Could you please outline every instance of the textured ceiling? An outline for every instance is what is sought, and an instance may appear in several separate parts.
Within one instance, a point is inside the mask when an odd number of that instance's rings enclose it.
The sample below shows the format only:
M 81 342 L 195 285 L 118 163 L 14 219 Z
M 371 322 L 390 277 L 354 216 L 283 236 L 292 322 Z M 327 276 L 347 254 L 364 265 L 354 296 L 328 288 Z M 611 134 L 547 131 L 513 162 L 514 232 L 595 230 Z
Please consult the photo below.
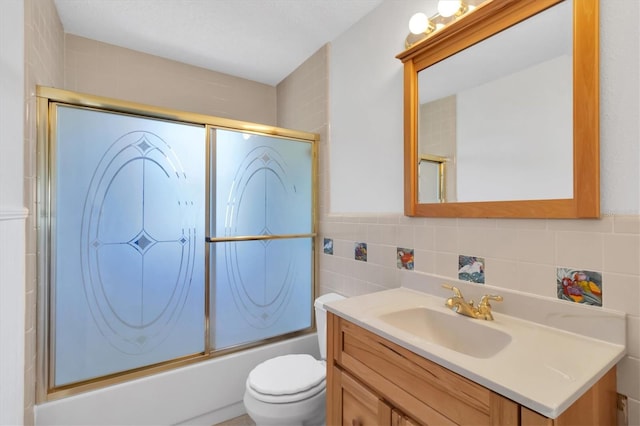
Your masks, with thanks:
M 326 43 L 331 41 L 380 4 L 383 0 L 54 0 L 65 32 L 80 36 L 271 85 L 277 84 Z

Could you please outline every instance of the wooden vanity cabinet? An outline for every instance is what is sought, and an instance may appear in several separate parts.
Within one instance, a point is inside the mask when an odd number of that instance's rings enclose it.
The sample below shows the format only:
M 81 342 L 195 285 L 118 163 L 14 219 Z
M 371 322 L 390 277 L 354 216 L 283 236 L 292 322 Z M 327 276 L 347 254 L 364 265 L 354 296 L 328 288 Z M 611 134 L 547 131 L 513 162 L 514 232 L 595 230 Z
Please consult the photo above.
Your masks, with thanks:
M 431 361 L 333 314 L 327 313 L 327 426 L 357 426 L 380 425 L 406 426 L 417 425 L 500 425 L 559 426 L 573 424 L 588 425 L 615 424 L 615 368 L 557 419 L 549 419 Z

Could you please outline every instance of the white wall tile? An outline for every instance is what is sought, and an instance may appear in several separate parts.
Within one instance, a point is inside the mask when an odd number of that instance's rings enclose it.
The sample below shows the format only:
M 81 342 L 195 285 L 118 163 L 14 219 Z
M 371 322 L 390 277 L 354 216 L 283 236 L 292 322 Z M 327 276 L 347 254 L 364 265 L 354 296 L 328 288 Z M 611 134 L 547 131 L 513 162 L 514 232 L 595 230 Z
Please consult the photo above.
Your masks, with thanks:
M 632 357 L 640 358 L 640 317 L 628 315 L 627 318 L 627 354 Z
M 486 241 L 491 238 L 492 233 L 495 232 L 495 228 L 491 229 L 482 227 L 461 227 L 458 231 L 458 245 L 457 250 L 459 254 L 468 256 L 483 257 L 487 257 L 487 245 Z
M 436 256 L 434 251 L 428 250 L 414 250 L 414 256 L 415 270 L 417 271 L 429 273 L 435 273 L 435 262 Z
M 425 250 L 432 250 L 435 248 L 435 244 L 434 239 L 435 231 L 432 226 L 415 226 L 415 232 L 414 247 L 417 251 L 418 249 Z
M 458 254 L 458 231 L 457 227 L 448 226 L 444 227 L 436 226 L 435 229 L 435 250 L 439 252 L 454 253 Z
M 613 216 L 614 233 L 633 234 L 640 234 L 640 216 L 621 215 Z
M 603 265 L 603 237 L 601 233 L 597 232 L 593 233 L 585 232 L 557 232 L 557 240 L 555 264 L 559 266 L 598 271 L 602 271 Z
M 458 272 L 458 263 L 459 259 L 458 255 L 449 253 L 436 252 L 435 263 L 435 271 L 434 271 L 437 275 L 441 275 L 456 278 L 457 280 Z
M 517 230 L 513 229 L 500 228 L 496 228 L 487 233 L 485 241 L 484 240 L 486 255 L 487 257 L 498 258 L 508 260 L 516 260 L 520 251 L 520 243 Z
M 604 236 L 604 272 L 614 272 L 638 275 L 640 274 L 640 234 L 608 234 Z
M 518 248 L 517 252 L 519 261 L 544 264 L 550 265 L 555 264 L 554 260 L 556 250 L 555 233 L 549 231 L 539 230 L 533 230 L 527 229 L 518 230 Z
M 630 398 L 640 400 L 640 381 L 637 379 L 640 378 L 640 358 L 630 357 L 632 356 L 627 356 L 618 363 L 617 380 L 618 392 L 628 396 Z
M 636 316 L 640 315 L 640 275 L 626 275 L 610 273 L 605 272 L 602 277 L 603 307 L 623 311 L 631 315 Z
M 409 225 L 398 225 L 398 231 L 397 235 L 396 244 L 398 247 L 409 248 L 415 248 L 415 226 Z

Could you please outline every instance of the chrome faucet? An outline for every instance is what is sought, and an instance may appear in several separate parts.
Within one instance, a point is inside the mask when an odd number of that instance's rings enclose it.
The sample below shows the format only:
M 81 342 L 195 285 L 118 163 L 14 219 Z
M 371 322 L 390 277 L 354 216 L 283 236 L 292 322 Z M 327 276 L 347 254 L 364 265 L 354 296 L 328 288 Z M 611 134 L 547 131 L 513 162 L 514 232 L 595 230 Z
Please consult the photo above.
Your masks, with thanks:
M 489 320 L 493 320 L 493 316 L 491 310 L 490 300 L 499 301 L 503 300 L 503 296 L 491 295 L 484 295 L 481 299 L 477 307 L 474 306 L 475 301 L 471 300 L 467 302 L 458 288 L 447 284 L 443 284 L 442 287 L 453 291 L 454 295 L 446 300 L 445 305 L 453 311 L 466 316 L 477 319 Z

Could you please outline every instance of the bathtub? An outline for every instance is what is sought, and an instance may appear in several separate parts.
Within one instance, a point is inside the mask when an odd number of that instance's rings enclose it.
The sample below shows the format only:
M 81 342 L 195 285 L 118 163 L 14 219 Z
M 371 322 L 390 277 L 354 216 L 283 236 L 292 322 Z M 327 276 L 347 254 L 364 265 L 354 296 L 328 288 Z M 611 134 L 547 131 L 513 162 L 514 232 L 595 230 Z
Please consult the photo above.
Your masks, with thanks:
M 178 369 L 37 405 L 35 409 L 35 425 L 212 425 L 246 413 L 242 402 L 246 378 L 250 370 L 259 363 L 274 356 L 291 353 L 306 353 L 319 357 L 317 338 L 315 332 L 307 335 L 194 364 Z

